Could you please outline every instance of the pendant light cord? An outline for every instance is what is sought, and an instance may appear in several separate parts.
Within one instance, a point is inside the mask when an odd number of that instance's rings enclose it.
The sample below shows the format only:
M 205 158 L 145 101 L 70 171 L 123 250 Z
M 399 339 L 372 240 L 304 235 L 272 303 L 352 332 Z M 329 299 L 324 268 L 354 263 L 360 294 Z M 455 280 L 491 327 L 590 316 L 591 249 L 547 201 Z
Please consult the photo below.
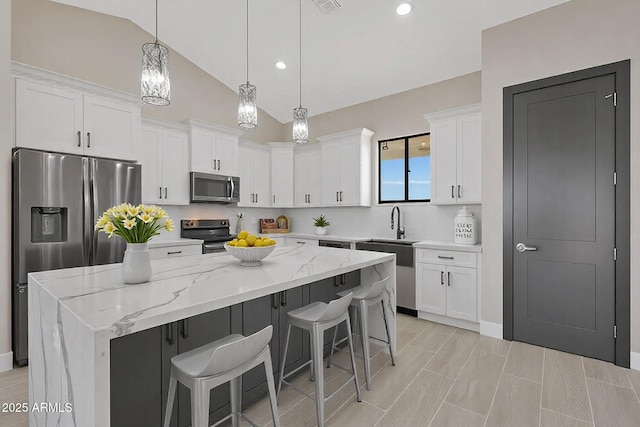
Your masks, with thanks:
M 299 62 L 300 60 L 299 69 L 299 95 L 300 107 L 302 107 L 301 98 L 302 100 L 302 47 L 301 49 L 302 41 L 301 37 L 302 29 L 302 21 L 301 4 L 301 0 L 299 0 Z
M 246 70 L 247 84 L 249 84 L 249 0 L 246 0 Z
M 156 0 L 155 9 L 156 9 L 155 12 L 155 41 L 157 45 L 158 43 L 158 0 Z

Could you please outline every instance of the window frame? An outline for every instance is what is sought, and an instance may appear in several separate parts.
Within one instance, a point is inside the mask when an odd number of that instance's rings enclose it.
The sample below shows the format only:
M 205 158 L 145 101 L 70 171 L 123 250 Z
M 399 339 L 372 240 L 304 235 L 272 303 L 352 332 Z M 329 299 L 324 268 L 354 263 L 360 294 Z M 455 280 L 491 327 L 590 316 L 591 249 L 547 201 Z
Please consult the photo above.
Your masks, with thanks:
M 378 199 L 377 201 L 379 205 L 405 203 L 420 203 L 431 202 L 431 198 L 425 199 L 419 199 L 409 200 L 409 140 L 416 137 L 420 137 L 430 135 L 430 131 L 425 133 L 415 134 L 401 137 L 397 137 L 378 141 Z M 382 188 L 381 175 L 382 157 L 381 152 L 383 143 L 396 142 L 396 141 L 404 140 L 404 157 L 405 161 L 404 180 L 404 200 L 389 200 L 381 201 L 381 195 Z M 431 157 L 431 151 L 428 156 Z

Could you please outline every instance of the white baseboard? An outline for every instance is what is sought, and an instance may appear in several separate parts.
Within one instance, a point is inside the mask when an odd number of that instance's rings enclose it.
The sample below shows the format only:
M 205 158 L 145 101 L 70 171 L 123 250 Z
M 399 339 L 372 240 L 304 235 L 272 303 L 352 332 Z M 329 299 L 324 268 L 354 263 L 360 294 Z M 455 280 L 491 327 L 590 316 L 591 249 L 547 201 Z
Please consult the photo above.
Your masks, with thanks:
M 476 332 L 480 331 L 479 330 L 479 324 L 477 323 L 445 316 L 425 312 L 421 311 L 418 311 L 418 318 L 435 322 L 451 326 L 469 330 Z
M 632 352 L 631 351 L 630 358 L 630 368 L 635 370 L 640 371 L 640 353 Z
M 11 352 L 7 352 L 9 353 L 0 354 L 0 372 L 3 372 L 8 371 L 13 369 L 13 353 Z
M 503 325 L 501 324 L 493 323 L 484 321 L 480 321 L 480 334 L 494 338 L 503 339 Z

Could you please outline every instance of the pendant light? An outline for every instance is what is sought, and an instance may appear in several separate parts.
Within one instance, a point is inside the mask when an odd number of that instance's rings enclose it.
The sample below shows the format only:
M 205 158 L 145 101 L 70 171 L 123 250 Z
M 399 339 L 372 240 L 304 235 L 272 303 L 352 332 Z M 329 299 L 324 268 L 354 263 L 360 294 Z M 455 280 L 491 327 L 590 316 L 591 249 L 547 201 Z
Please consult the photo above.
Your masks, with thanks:
M 247 83 L 239 85 L 238 127 L 249 129 L 255 128 L 257 125 L 257 115 L 256 86 L 249 84 L 249 0 L 246 0 L 246 18 L 247 22 L 246 27 L 246 49 L 247 53 L 246 58 L 246 75 Z
M 299 59 L 300 63 L 299 68 L 299 94 L 300 106 L 293 110 L 293 114 L 294 118 L 293 123 L 293 142 L 298 144 L 303 143 L 307 143 L 309 134 L 307 118 L 307 109 L 302 107 L 302 90 L 301 92 L 302 84 L 302 43 L 301 34 L 302 30 L 301 9 L 301 0 L 299 0 Z
M 168 61 L 168 48 L 158 43 L 158 0 L 156 0 L 155 19 L 155 42 L 143 44 L 142 49 L 143 53 L 142 64 L 141 91 L 141 98 L 146 103 L 158 106 L 164 106 L 170 104 L 170 85 Z

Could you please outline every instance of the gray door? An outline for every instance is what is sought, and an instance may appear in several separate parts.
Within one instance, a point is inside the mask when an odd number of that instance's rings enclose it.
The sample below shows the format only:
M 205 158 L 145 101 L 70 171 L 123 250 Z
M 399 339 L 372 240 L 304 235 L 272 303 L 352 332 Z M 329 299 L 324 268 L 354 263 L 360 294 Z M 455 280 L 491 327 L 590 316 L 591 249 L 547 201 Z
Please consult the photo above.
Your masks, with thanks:
M 513 339 L 614 362 L 615 348 L 613 329 L 615 322 L 615 265 L 613 252 L 615 245 L 615 109 L 610 95 L 615 91 L 615 76 L 605 75 L 516 94 L 513 99 L 513 242 L 525 244 L 524 252 L 513 247 Z

